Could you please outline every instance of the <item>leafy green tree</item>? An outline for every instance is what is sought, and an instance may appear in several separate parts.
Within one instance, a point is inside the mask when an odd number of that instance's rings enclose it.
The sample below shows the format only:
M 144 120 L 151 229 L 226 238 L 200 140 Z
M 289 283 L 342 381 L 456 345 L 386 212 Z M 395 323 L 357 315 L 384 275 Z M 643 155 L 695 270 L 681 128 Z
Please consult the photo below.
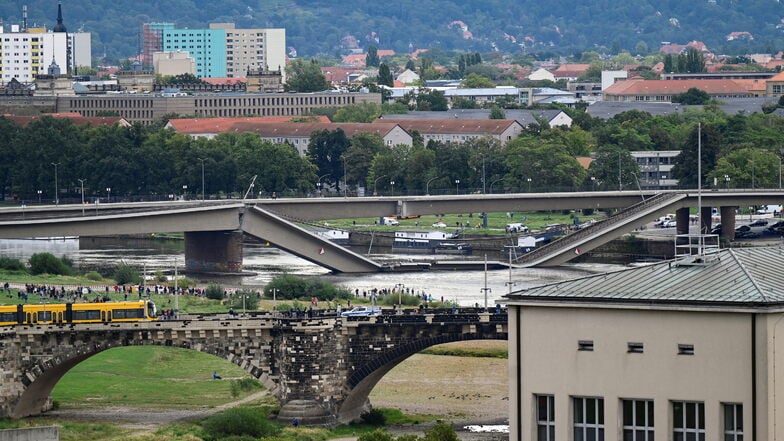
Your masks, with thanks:
M 385 85 L 390 87 L 394 87 L 394 79 L 388 65 L 384 63 L 379 64 L 378 83 L 380 85 Z
M 347 165 L 347 179 L 349 183 L 355 183 L 366 182 L 370 168 L 374 157 L 381 152 L 387 149 L 382 138 L 375 134 L 369 133 L 358 133 L 351 138 L 349 147 L 343 155 Z
M 474 100 L 464 97 L 460 96 L 452 97 L 451 104 L 452 109 L 477 109 L 481 106 Z
M 378 54 L 377 47 L 371 44 L 368 49 L 366 57 L 366 67 L 378 67 L 380 62 Z
M 495 88 L 495 85 L 491 79 L 475 73 L 471 73 L 460 83 L 460 88 Z
M 308 147 L 307 155 L 316 166 L 320 175 L 328 175 L 324 178 L 324 182 L 332 182 L 338 184 L 336 189 L 340 190 L 338 182 L 343 178 L 343 156 L 350 144 L 349 140 L 346 136 L 342 129 L 339 128 L 334 131 L 330 131 L 324 130 L 315 132 L 311 135 Z
M 433 427 L 426 431 L 422 441 L 460 441 L 452 426 L 448 424 L 441 422 L 437 422 Z
M 13 141 L 18 135 L 22 128 L 7 118 L 0 116 L 0 147 L 0 178 L 0 200 L 5 200 L 13 182 L 14 170 L 18 167 L 19 155 L 17 144 Z
M 332 118 L 333 122 L 344 122 L 369 123 L 377 119 L 381 116 L 381 107 L 377 104 L 367 102 L 369 103 L 364 103 L 349 105 L 339 108 Z
M 672 176 L 680 181 L 678 184 L 680 188 L 697 188 L 697 180 L 698 162 L 697 156 L 698 148 L 698 128 L 694 126 L 684 146 L 682 147 L 681 152 L 675 159 L 675 164 L 671 172 Z M 722 143 L 721 134 L 717 127 L 711 124 L 703 124 L 701 128 L 701 161 L 702 181 L 703 185 L 710 185 L 706 179 L 709 173 L 715 168 Z
M 595 178 L 590 182 L 591 190 L 599 190 L 604 191 L 636 189 L 640 173 L 639 166 L 636 161 L 627 150 L 616 146 L 603 146 L 597 150 L 595 159 L 591 164 L 588 171 L 588 177 Z
M 309 62 L 299 59 L 295 59 L 285 68 L 288 76 L 285 86 L 285 91 L 298 92 L 316 92 L 330 90 L 331 86 L 321 71 L 318 64 L 314 59 Z
M 715 181 L 717 186 L 732 185 L 733 188 L 778 188 L 779 171 L 778 156 L 772 152 L 759 149 L 744 148 L 732 152 L 718 160 L 715 169 L 707 173 L 707 185 L 711 185 Z M 728 185 L 725 176 L 730 179 Z
M 443 92 L 436 90 L 430 90 L 426 91 L 422 90 L 420 92 L 416 97 L 416 109 L 423 111 L 444 111 L 448 110 L 448 102 Z
M 124 262 L 120 262 L 115 268 L 113 277 L 116 283 L 121 285 L 130 284 L 136 284 L 141 281 L 141 277 L 139 273 L 136 269 Z
M 710 101 L 710 97 L 707 92 L 701 90 L 697 88 L 689 88 L 686 92 L 672 96 L 672 103 L 680 103 L 688 105 L 701 105 L 705 104 Z
M 30 273 L 35 275 L 39 274 L 68 275 L 72 274 L 73 270 L 70 265 L 70 262 L 64 257 L 59 259 L 50 253 L 35 253 L 29 258 Z
M 682 72 L 691 73 L 698 73 L 706 71 L 705 64 L 705 60 L 703 54 L 698 50 L 692 47 L 688 47 L 684 55 L 685 59 L 685 70 Z
M 215 283 L 209 283 L 205 291 L 205 295 L 208 299 L 217 300 L 222 300 L 224 297 L 224 292 L 223 288 L 219 285 Z
M 499 107 L 495 105 L 490 108 L 489 120 L 490 119 L 505 119 L 506 117 L 505 112 Z
M 409 70 L 413 71 L 412 72 L 416 70 L 416 64 L 414 60 L 410 58 L 406 61 L 405 68 L 405 69 Z
M 573 156 L 569 154 L 564 146 L 555 144 L 543 143 L 535 136 L 525 136 L 512 141 L 507 151 L 506 164 L 508 172 L 504 179 L 504 187 L 535 191 L 571 191 L 580 187 L 586 172 Z

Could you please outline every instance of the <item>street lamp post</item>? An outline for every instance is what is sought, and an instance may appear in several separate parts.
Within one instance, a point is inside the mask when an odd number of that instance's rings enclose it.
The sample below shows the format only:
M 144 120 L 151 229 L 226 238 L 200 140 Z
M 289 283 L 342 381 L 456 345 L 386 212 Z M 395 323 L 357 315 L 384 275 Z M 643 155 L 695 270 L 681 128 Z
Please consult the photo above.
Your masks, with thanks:
M 729 175 L 725 174 L 724 176 L 725 184 L 725 188 L 728 189 L 729 187 L 730 178 Z
M 590 177 L 592 189 L 592 191 L 595 191 L 595 188 L 596 178 L 592 176 L 593 177 Z
M 390 180 L 391 191 L 391 195 L 394 196 L 394 188 L 395 182 L 393 179 L 391 182 Z
M 41 204 L 42 192 L 42 190 L 37 190 L 38 197 L 38 201 L 39 205 Z
M 110 199 L 111 187 L 107 187 L 106 189 L 107 193 L 107 203 L 110 203 Z
M 531 190 L 531 185 L 532 179 L 530 178 L 525 179 L 527 180 L 528 186 L 528 191 L 530 194 Z
M 782 189 L 782 157 L 784 157 L 784 148 L 780 148 L 780 161 L 779 180 L 779 189 Z
M 346 160 L 345 156 L 341 156 L 342 162 L 343 162 L 344 170 L 343 176 L 344 180 L 343 185 L 344 183 L 343 194 L 344 192 L 344 197 L 347 197 L 347 185 L 348 187 L 347 180 L 347 171 Z
M 434 181 L 444 176 L 440 176 L 435 178 L 429 179 L 426 183 L 426 195 L 429 196 L 429 184 Z
M 497 179 L 491 182 L 489 187 L 490 191 L 490 194 L 493 194 L 493 186 L 494 184 L 504 180 L 505 178 L 502 177 L 502 178 Z
M 183 191 L 183 201 L 187 200 L 186 199 L 186 196 L 188 187 L 187 185 L 183 185 L 182 187 Z
M 373 196 L 377 196 L 377 182 L 381 179 L 387 177 L 387 175 L 383 175 L 374 179 L 373 190 Z
M 325 178 L 331 175 L 328 173 L 323 175 L 318 178 L 317 187 L 320 196 L 322 196 L 323 195 L 322 190 L 323 187 L 321 181 L 322 183 L 322 179 Z
M 59 206 L 59 196 L 58 175 L 58 167 L 61 163 L 52 163 L 50 164 L 54 166 L 55 174 L 55 204 Z
M 399 308 L 402 307 L 402 292 L 405 285 L 401 283 L 399 283 L 395 285 L 395 286 L 398 291 L 398 306 Z
M 84 200 L 84 183 L 85 179 L 78 179 L 79 183 L 80 181 L 81 190 L 80 188 L 81 195 L 82 215 L 83 217 L 85 213 Z
M 456 194 L 460 195 L 459 194 L 459 188 L 460 180 L 458 179 L 455 180 L 456 188 Z
M 202 201 L 206 200 L 205 199 L 205 159 L 199 158 L 198 159 L 201 163 L 201 177 L 202 197 Z

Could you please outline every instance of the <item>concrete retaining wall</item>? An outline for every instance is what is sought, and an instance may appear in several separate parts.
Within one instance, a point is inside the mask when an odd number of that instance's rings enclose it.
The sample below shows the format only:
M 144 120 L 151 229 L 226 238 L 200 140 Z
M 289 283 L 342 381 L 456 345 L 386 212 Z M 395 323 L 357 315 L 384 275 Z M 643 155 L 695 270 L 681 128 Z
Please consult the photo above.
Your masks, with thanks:
M 59 427 L 55 426 L 49 426 L 45 427 L 41 427 L 17 429 L 0 430 L 0 441 L 59 441 Z

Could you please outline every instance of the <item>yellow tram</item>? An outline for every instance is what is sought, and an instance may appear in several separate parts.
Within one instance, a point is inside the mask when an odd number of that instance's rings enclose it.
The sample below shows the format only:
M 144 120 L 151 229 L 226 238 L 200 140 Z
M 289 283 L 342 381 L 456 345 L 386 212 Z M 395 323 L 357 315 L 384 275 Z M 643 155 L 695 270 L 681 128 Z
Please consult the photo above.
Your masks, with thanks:
M 155 304 L 149 300 L 96 303 L 71 303 L 0 305 L 0 326 L 28 325 L 33 324 L 61 324 L 84 323 L 151 321 L 157 319 L 157 313 Z

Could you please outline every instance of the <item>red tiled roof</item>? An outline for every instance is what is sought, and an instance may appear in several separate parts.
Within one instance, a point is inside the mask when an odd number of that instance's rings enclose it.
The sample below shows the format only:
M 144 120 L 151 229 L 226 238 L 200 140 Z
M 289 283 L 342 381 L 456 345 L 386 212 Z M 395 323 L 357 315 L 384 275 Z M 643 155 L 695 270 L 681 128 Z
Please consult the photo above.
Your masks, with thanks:
M 13 121 L 17 124 L 23 127 L 27 127 L 32 122 L 40 120 L 42 117 L 47 116 L 60 119 L 70 119 L 75 125 L 108 126 L 118 124 L 122 126 L 130 126 L 131 124 L 123 118 L 118 116 L 94 117 L 83 117 L 78 113 L 53 113 L 51 114 L 45 114 L 38 116 L 19 116 L 6 114 L 2 116 Z
M 498 135 L 502 133 L 514 124 L 520 124 L 513 120 L 482 120 L 438 119 L 378 119 L 371 124 L 390 123 L 395 123 L 399 125 L 408 132 L 415 130 L 421 133 L 448 134 L 460 133 L 465 134 L 489 134 Z
M 333 131 L 339 128 L 350 138 L 359 133 L 373 133 L 383 138 L 384 136 L 400 125 L 393 123 L 328 123 L 317 122 L 309 123 L 264 123 L 238 122 L 230 127 L 229 131 L 238 133 L 251 132 L 256 133 L 263 137 L 309 137 L 314 132 L 324 130 Z
M 634 80 L 617 81 L 603 92 L 608 95 L 673 95 L 683 93 L 692 88 L 696 88 L 706 92 L 710 95 L 723 94 L 743 94 L 748 93 L 752 84 L 748 84 L 741 80 L 718 79 L 712 80 L 688 79 L 690 80 Z
M 221 133 L 231 131 L 232 126 L 238 123 L 291 123 L 291 120 L 302 117 L 285 116 L 270 116 L 266 117 L 225 118 L 201 118 L 173 119 L 169 120 L 167 127 L 173 128 L 177 132 L 191 135 L 209 133 Z M 327 116 L 321 115 L 316 117 L 319 122 L 326 123 L 330 122 Z

